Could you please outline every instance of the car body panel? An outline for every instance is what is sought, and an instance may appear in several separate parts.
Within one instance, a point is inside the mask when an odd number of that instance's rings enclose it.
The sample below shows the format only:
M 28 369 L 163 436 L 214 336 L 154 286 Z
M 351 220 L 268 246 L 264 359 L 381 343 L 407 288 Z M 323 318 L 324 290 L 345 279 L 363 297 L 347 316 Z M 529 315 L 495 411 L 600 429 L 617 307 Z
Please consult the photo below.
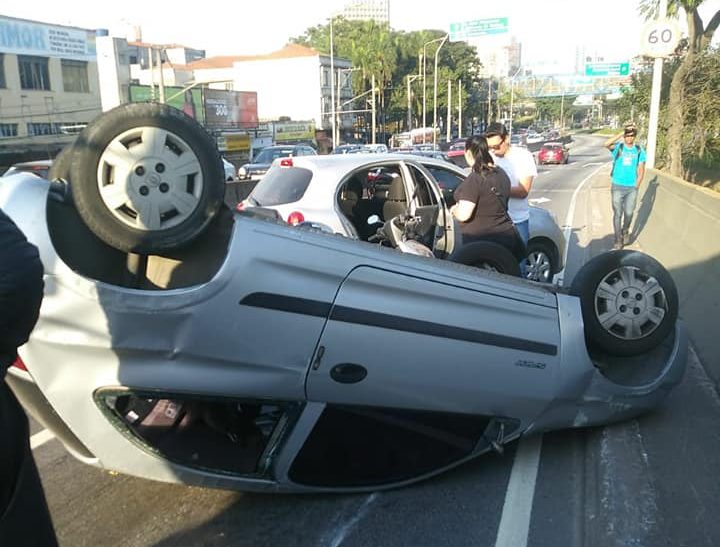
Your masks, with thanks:
M 45 295 L 38 324 L 20 353 L 29 373 L 10 370 L 10 374 L 34 383 L 48 402 L 39 411 L 55 413 L 88 452 L 83 460 L 101 467 L 152 479 L 205 486 L 265 491 L 302 491 L 365 490 L 404 484 L 436 473 L 492 448 L 484 436 L 462 457 L 410 477 L 366 485 L 313 485 L 293 480 L 293 465 L 327 412 L 348 405 L 382 413 L 392 409 L 446 413 L 487 418 L 500 445 L 526 432 L 591 425 L 633 416 L 656 405 L 680 379 L 685 366 L 687 338 L 681 321 L 667 347 L 643 357 L 658 373 L 624 386 L 608 380 L 594 363 L 585 346 L 579 300 L 556 287 L 526 281 L 441 260 L 409 255 L 368 243 L 240 213 L 234 215 L 223 263 L 209 280 L 172 289 L 140 290 L 93 280 L 73 270 L 56 252 L 46 219 L 50 183 L 26 184 L 30 175 L 16 175 L 0 186 L 0 206 L 38 247 L 45 270 Z M 115 390 L 237 400 L 286 402 L 295 412 L 278 425 L 262 458 L 268 465 L 259 473 L 234 473 L 175 461 L 131 436 L 102 406 L 105 393 Z M 333 380 L 332 368 L 345 362 L 365 366 L 368 376 L 351 384 Z
M 458 228 L 449 215 L 449 208 L 454 202 L 453 193 L 470 171 L 448 161 L 430 157 L 391 153 L 379 159 L 375 156 L 365 154 L 300 158 L 293 162 L 295 166 L 309 168 L 313 174 L 310 184 L 300 199 L 295 202 L 269 206 L 260 202 L 261 206 L 276 209 L 285 220 L 294 212 L 301 212 L 306 220 L 321 223 L 329 227 L 335 232 L 351 237 L 358 237 L 357 233 L 341 212 L 337 204 L 338 193 L 352 172 L 363 167 L 390 165 L 401 161 L 407 164 L 421 165 L 431 176 L 430 181 L 434 193 L 442 197 L 439 202 L 444 202 L 445 218 L 438 222 L 444 231 L 453 233 L 452 240 L 440 244 L 446 254 L 450 255 L 461 238 Z M 556 259 L 556 267 L 552 274 L 557 274 L 564 268 L 566 247 L 565 236 L 550 211 L 530 205 L 530 242 L 546 242 Z M 411 196 L 415 193 L 411 177 L 406 177 L 406 195 Z M 253 205 L 253 192 L 245 203 Z M 277 163 L 272 169 L 283 169 Z

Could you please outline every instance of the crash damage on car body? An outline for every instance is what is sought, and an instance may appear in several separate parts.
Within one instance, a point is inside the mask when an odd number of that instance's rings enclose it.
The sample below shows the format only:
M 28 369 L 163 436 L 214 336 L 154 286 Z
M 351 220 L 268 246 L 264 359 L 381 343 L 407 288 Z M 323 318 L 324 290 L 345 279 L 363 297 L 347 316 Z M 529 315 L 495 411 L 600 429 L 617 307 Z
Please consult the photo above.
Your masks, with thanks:
M 72 221 L 72 206 L 52 198 L 49 184 L 25 184 L 20 175 L 3 185 L 0 204 L 39 248 L 46 271 L 46 293 L 41 316 L 31 340 L 20 352 L 29 372 L 11 369 L 12 384 L 32 384 L 86 450 L 80 459 L 105 468 L 154 479 L 250 490 L 359 490 L 401 485 L 437 473 L 532 432 L 605 423 L 635 416 L 655 406 L 683 376 L 687 339 L 680 321 L 666 342 L 641 357 L 594 356 L 586 349 L 580 300 L 555 287 L 528 282 L 451 263 L 401 254 L 393 250 L 239 213 L 232 215 L 220 259 L 212 269 L 194 264 L 191 250 L 183 260 L 159 259 L 152 288 L 134 288 L 84 275 L 81 230 L 72 231 L 73 246 L 63 232 Z M 215 425 L 183 429 L 182 422 L 202 423 L 234 412 L 233 420 L 218 420 L 227 429 L 220 435 Z M 143 426 L 138 400 L 159 414 Z M 197 277 L 174 275 L 182 270 L 204 272 Z M 95 256 L 110 261 L 111 250 Z
M 24 173 L 8 177 L 0 187 L 0 206 L 38 248 L 45 270 L 45 296 L 37 326 L 6 378 L 24 406 L 78 458 L 89 464 L 150 479 L 243 490 L 286 491 L 354 491 L 396 487 L 437 474 L 530 433 L 607 423 L 636 416 L 656 406 L 683 376 L 687 352 L 687 334 L 677 317 L 678 293 L 668 272 L 650 256 L 629 250 L 596 255 L 580 269 L 568 290 L 442 260 L 402 253 L 395 248 L 352 239 L 308 226 L 288 226 L 269 208 L 235 213 L 222 206 L 223 166 L 215 144 L 197 122 L 165 104 L 139 103 L 121 106 L 96 118 L 54 162 L 48 182 Z

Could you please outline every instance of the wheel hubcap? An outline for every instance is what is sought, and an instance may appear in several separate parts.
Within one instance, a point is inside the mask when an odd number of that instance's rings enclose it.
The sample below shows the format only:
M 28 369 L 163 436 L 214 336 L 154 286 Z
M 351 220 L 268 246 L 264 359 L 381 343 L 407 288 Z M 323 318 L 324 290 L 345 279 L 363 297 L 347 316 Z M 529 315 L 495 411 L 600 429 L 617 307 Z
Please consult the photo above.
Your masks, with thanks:
M 661 323 L 667 311 L 667 304 L 665 292 L 655 278 L 644 273 L 636 267 L 621 267 L 611 272 L 603 278 L 595 292 L 595 311 L 597 319 L 607 332 L 623 340 L 636 340 L 646 337 L 656 330 Z
M 145 231 L 155 231 L 168 229 L 180 224 L 195 212 L 199 206 L 204 184 L 200 162 L 193 150 L 185 141 L 170 131 L 155 127 L 138 127 L 120 134 L 111 141 L 101 155 L 97 173 L 98 190 L 103 203 L 116 219 L 133 228 Z
M 552 270 L 552 264 L 549 256 L 544 251 L 536 251 L 529 253 L 526 262 L 526 278 L 535 281 L 549 282 Z

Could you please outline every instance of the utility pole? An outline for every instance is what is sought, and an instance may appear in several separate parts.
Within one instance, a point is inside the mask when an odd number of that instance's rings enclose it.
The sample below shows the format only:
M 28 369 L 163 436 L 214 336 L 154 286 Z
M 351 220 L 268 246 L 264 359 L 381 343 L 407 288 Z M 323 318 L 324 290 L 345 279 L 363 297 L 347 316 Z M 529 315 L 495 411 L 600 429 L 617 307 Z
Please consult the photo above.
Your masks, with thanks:
M 372 84 L 372 144 L 376 144 L 376 93 L 375 80 L 375 76 L 373 73 L 371 82 Z
M 335 91 L 334 56 L 333 31 L 333 17 L 331 17 L 330 22 L 330 77 L 331 99 L 331 107 L 330 111 L 331 117 L 332 139 L 332 145 L 334 149 L 337 145 L 336 134 L 335 107 Z
M 162 48 L 157 48 L 156 52 L 157 54 L 157 63 L 160 71 L 159 78 L 159 99 L 160 103 L 165 103 L 165 95 L 164 76 L 162 62 L 162 56 L 161 52 Z
M 660 99 L 662 82 L 663 58 L 659 56 L 654 59 L 649 119 L 648 130 L 648 138 L 646 152 L 646 168 L 654 168 L 657 142 L 657 130 L 659 121 Z M 657 16 L 658 21 L 664 19 L 667 13 L 667 0 L 660 0 Z
M 458 138 L 459 140 L 462 136 L 462 93 L 461 80 L 458 80 Z
M 438 55 L 441 48 L 449 37 L 449 34 L 446 34 L 443 38 L 435 53 L 434 70 L 434 104 L 433 127 L 433 145 L 437 144 L 437 83 L 438 61 Z
M 451 131 L 452 109 L 452 81 L 448 79 L 448 98 L 447 105 L 448 103 L 447 114 L 446 141 L 449 143 L 451 139 Z

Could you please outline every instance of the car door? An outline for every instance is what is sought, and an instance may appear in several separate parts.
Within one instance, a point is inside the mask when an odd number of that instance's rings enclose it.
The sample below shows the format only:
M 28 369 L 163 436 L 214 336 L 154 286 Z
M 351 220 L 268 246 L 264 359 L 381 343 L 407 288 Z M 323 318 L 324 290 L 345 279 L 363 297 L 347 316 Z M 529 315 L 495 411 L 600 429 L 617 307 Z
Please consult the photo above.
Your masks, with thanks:
M 421 217 L 425 226 L 432 227 L 428 242 L 437 256 L 444 258 L 452 252 L 455 242 L 455 224 L 440 190 L 438 183 L 433 178 L 429 171 L 419 163 L 411 162 L 406 162 L 405 166 L 408 172 L 407 179 L 409 183 L 410 208 L 411 214 Z
M 319 342 L 308 376 L 306 390 L 308 400 L 334 403 L 470 413 L 511 414 L 516 404 L 539 411 L 545 399 L 551 395 L 559 357 L 559 330 L 554 300 L 545 298 L 529 303 L 521 294 L 503 295 L 495 291 L 483 291 L 369 266 L 354 269 L 340 287 Z

